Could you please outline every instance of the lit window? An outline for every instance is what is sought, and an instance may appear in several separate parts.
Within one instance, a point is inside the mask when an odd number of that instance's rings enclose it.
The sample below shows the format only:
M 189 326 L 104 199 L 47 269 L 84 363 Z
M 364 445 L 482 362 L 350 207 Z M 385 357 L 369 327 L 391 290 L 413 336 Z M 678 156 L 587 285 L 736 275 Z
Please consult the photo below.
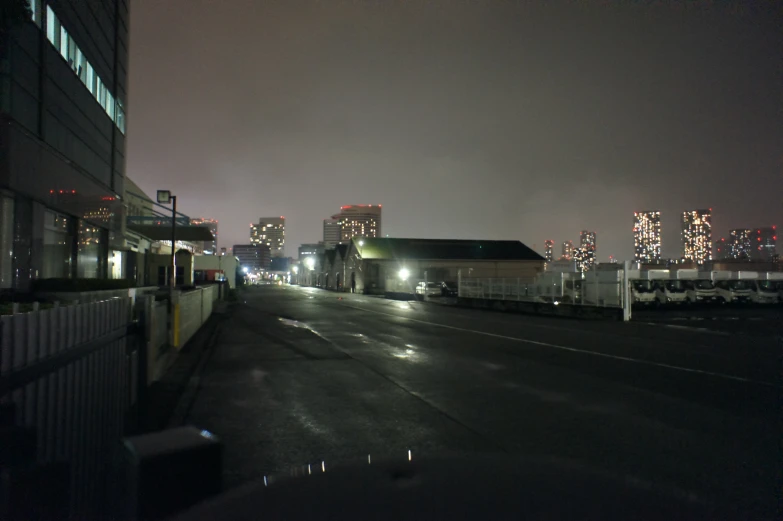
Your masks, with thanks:
M 51 7 L 47 6 L 47 37 L 54 46 L 59 49 L 59 45 L 60 31 L 59 22 L 56 17 Z
M 59 51 L 62 57 L 67 60 L 68 58 L 68 41 L 69 39 L 68 34 L 64 27 L 60 24 L 60 30 Z

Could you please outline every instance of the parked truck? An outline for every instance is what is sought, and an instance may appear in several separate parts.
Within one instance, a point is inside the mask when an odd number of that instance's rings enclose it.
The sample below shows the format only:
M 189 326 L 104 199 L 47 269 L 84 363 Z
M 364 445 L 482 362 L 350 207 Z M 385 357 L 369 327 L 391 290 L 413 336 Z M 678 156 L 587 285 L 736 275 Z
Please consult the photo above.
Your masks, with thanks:
M 656 292 L 656 280 L 649 277 L 649 271 L 636 269 L 628 270 L 628 277 L 633 305 L 642 306 L 649 306 L 657 303 Z
M 686 297 L 686 302 L 690 304 L 701 303 L 710 303 L 715 301 L 717 297 L 717 290 L 711 279 L 710 272 L 704 271 L 700 271 L 697 269 L 681 269 L 676 271 L 678 279 L 682 280 L 685 287 Z
M 751 288 L 751 302 L 759 304 L 775 304 L 783 302 L 783 277 L 783 273 L 779 272 L 763 272 L 758 274 L 758 279 L 750 282 Z
M 723 303 L 743 303 L 750 302 L 752 297 L 752 292 L 751 285 L 752 281 L 758 278 L 758 272 L 740 271 L 736 272 L 726 271 L 713 271 L 711 274 L 711 279 L 715 284 L 717 292 L 717 301 Z
M 677 273 L 669 270 L 649 270 L 648 273 L 651 279 L 656 280 L 656 298 L 659 304 L 682 304 L 686 303 L 687 296 L 684 283 L 677 277 Z

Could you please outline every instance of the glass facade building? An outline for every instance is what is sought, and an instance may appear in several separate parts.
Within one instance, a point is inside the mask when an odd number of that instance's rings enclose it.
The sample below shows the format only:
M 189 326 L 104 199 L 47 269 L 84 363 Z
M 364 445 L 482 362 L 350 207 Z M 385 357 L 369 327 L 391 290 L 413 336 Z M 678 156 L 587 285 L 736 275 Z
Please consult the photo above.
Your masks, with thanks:
M 101 2 L 35 0 L 30 2 L 31 19 L 14 21 L 0 48 L 0 142 L 2 149 L 0 156 L 0 260 L 0 289 L 27 290 L 32 279 L 43 278 L 110 277 L 109 258 L 125 245 L 123 236 L 125 211 L 122 199 L 125 175 L 125 139 L 127 106 L 128 34 L 128 5 L 126 0 L 108 0 Z

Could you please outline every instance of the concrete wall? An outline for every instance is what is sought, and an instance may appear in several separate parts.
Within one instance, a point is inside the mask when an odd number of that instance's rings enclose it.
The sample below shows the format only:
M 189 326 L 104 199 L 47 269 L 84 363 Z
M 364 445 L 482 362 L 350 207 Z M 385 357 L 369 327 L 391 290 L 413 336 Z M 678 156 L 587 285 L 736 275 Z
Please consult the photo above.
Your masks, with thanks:
M 174 346 L 178 349 L 184 346 L 210 316 L 213 308 L 213 303 L 215 299 L 214 295 L 218 290 L 217 286 L 212 286 L 200 287 L 190 291 L 180 293 L 178 299 L 178 304 L 175 299 L 175 322 Z

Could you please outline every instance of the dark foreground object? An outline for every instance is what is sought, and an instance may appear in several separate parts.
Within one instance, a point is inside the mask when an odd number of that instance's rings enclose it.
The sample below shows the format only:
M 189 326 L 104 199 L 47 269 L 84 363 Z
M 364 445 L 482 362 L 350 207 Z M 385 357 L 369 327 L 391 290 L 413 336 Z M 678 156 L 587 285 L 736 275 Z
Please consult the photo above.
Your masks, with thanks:
M 664 490 L 632 478 L 594 472 L 590 469 L 552 460 L 511 458 L 501 455 L 469 456 L 421 461 L 378 462 L 358 467 L 348 467 L 322 470 L 320 462 L 304 468 L 302 477 L 265 481 L 232 491 L 173 518 L 179 521 L 223 520 L 228 521 L 291 519 L 374 519 L 378 520 L 421 519 L 477 520 L 497 519 L 728 519 L 737 515 L 673 490 Z
M 148 520 L 162 519 L 197 503 L 220 492 L 222 484 L 222 444 L 211 433 L 188 426 L 144 435 L 126 439 L 125 445 L 128 462 L 128 518 Z

